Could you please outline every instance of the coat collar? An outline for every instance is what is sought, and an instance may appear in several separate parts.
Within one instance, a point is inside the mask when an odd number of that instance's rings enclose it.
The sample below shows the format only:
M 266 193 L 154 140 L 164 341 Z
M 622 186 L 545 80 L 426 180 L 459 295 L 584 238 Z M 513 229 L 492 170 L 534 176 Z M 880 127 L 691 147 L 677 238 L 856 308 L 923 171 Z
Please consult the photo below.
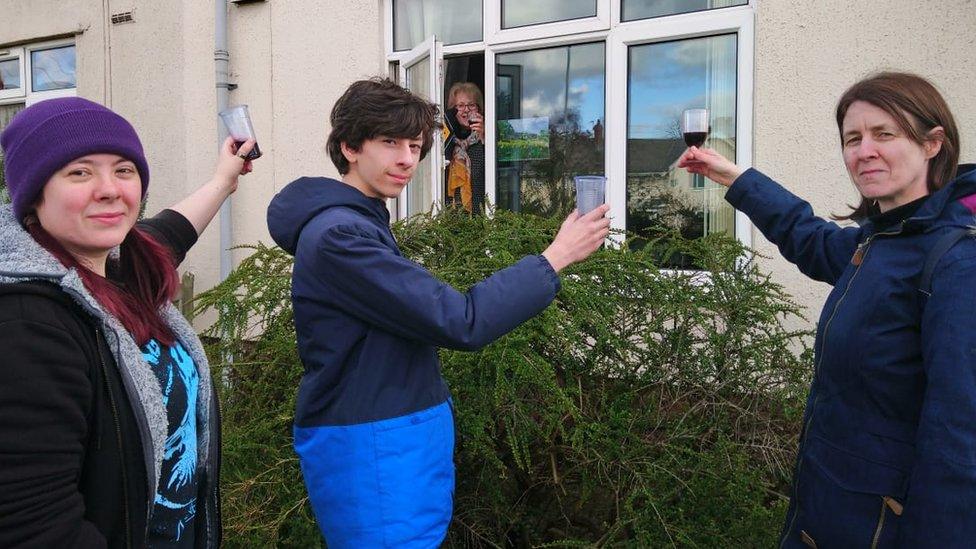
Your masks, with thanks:
M 931 194 L 924 204 L 910 217 L 901 223 L 901 230 L 908 232 L 921 232 L 938 225 L 949 225 L 968 226 L 973 224 L 973 218 L 976 211 L 976 164 L 964 164 L 959 166 L 956 178 L 941 189 Z M 864 222 L 862 228 L 870 234 L 876 232 L 875 224 L 869 220 Z

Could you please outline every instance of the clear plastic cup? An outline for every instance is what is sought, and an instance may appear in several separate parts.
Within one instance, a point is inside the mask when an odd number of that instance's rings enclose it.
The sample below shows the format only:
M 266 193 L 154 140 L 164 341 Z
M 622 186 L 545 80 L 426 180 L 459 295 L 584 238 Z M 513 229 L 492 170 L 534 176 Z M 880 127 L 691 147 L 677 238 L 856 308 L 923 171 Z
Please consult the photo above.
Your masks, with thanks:
M 574 180 L 576 191 L 576 202 L 578 211 L 581 216 L 586 214 L 605 203 L 605 195 L 606 179 L 604 176 L 592 175 L 575 176 Z
M 238 147 L 249 139 L 254 139 L 255 143 L 254 147 L 246 157 L 247 160 L 253 160 L 259 158 L 262 154 L 256 142 L 256 137 L 248 110 L 247 105 L 243 104 L 227 108 L 218 114 Z

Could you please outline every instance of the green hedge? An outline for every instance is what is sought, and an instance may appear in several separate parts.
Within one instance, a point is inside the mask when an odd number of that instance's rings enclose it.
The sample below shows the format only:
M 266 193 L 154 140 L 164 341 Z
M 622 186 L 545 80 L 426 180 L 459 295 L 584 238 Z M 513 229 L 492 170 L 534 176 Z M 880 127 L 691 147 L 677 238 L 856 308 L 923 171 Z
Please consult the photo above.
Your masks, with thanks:
M 602 250 L 583 263 L 567 269 L 557 301 L 537 317 L 478 353 L 442 351 L 443 372 L 454 394 L 458 425 L 456 510 L 447 545 L 454 547 L 699 546 L 773 546 L 781 523 L 809 371 L 808 333 L 787 330 L 782 320 L 799 312 L 785 292 L 756 269 L 736 242 L 722 236 L 686 241 L 672 235 L 650 235 L 650 244 L 640 251 Z M 278 249 L 258 246 L 226 282 L 199 297 L 196 309 L 222 311 L 210 335 L 231 334 L 212 349 L 217 377 L 223 379 L 224 435 L 223 497 L 227 546 L 321 546 L 291 447 L 291 425 L 296 389 L 301 375 L 289 302 L 291 258 Z M 403 252 L 458 289 L 466 289 L 488 274 L 546 246 L 558 227 L 556 221 L 499 211 L 492 217 L 473 217 L 450 209 L 434 217 L 417 217 L 394 228 Z M 673 253 L 686 254 L 713 274 L 660 272 L 656 265 Z

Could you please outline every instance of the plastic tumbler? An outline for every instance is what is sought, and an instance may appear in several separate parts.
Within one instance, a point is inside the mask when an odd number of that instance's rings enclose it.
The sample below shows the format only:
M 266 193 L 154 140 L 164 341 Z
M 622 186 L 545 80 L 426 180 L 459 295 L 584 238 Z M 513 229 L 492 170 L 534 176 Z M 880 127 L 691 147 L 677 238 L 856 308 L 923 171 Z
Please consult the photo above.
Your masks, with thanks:
M 605 203 L 605 192 L 606 180 L 605 176 L 591 175 L 585 176 L 575 176 L 574 179 L 576 191 L 576 202 L 578 211 L 581 216 L 586 214 Z
M 262 154 L 256 142 L 256 137 L 248 110 L 247 105 L 243 104 L 228 108 L 220 112 L 219 115 L 229 133 L 239 148 L 247 139 L 255 139 L 255 144 L 253 148 L 246 157 L 247 160 L 253 160 L 259 158 Z

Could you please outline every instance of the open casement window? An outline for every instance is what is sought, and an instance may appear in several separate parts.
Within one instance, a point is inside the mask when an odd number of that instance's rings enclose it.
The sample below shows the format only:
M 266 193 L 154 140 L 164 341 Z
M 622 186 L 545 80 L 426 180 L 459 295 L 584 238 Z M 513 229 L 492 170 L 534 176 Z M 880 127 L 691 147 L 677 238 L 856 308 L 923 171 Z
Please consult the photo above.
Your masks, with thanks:
M 443 204 L 443 180 L 444 164 L 443 141 L 439 133 L 433 136 L 433 144 L 428 154 L 417 167 L 411 180 L 397 202 L 398 218 L 403 219 L 419 213 L 428 213 L 435 205 Z M 420 96 L 439 105 L 443 103 L 442 99 L 443 77 L 443 56 L 441 52 L 442 45 L 432 34 L 428 39 L 415 47 L 401 60 L 398 70 L 398 77 L 400 84 Z

